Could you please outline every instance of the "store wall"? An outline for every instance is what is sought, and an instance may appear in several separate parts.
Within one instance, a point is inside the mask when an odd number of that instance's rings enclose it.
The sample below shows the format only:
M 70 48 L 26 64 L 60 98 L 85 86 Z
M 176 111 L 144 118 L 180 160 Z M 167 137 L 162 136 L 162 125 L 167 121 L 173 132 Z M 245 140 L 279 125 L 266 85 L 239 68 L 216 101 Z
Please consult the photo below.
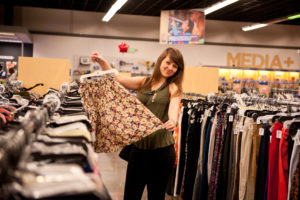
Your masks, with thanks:
M 158 43 L 159 31 L 159 17 L 138 16 L 128 15 L 115 15 L 108 24 L 101 21 L 103 13 L 48 9 L 24 7 L 19 7 L 15 15 L 19 16 L 19 23 L 26 27 L 32 32 L 34 46 L 33 53 L 34 57 L 61 58 L 70 60 L 73 68 L 78 66 L 78 57 L 83 56 L 88 56 L 93 51 L 99 51 L 103 56 L 114 58 L 135 58 L 155 61 L 157 57 L 168 45 L 161 45 Z M 251 55 L 258 54 L 263 57 L 269 57 L 269 63 L 277 55 L 282 56 L 279 61 L 283 64 L 288 57 L 291 57 L 293 61 L 293 68 L 300 69 L 300 56 L 297 52 L 298 46 L 300 50 L 300 27 L 287 25 L 274 25 L 260 29 L 248 32 L 241 31 L 241 27 L 248 24 L 246 23 L 206 20 L 206 30 L 205 37 L 206 45 L 172 45 L 181 50 L 184 56 L 187 65 L 192 66 L 212 65 L 219 66 L 227 66 L 228 62 L 228 54 L 231 53 L 234 57 L 238 54 L 246 54 L 248 60 L 252 58 Z M 124 41 L 137 50 L 135 53 L 119 53 L 118 44 Z
M 128 40 L 127 43 L 132 47 L 138 50 L 134 53 L 119 53 L 118 44 L 124 40 L 93 38 L 58 36 L 54 36 L 34 34 L 33 36 L 34 46 L 34 57 L 42 57 L 57 58 L 70 59 L 72 66 L 78 65 L 78 56 L 89 56 L 91 52 L 98 51 L 105 57 L 119 58 L 125 60 L 129 58 L 137 58 L 151 61 L 155 61 L 159 55 L 168 45 L 161 45 L 156 42 L 136 41 Z M 285 61 L 290 57 L 293 59 L 293 64 L 285 69 L 293 68 L 294 69 L 300 69 L 300 56 L 297 52 L 297 50 L 291 49 L 258 48 L 250 47 L 233 47 L 209 45 L 172 45 L 182 51 L 186 65 L 193 66 L 211 65 L 216 66 L 227 66 L 229 52 L 234 58 L 238 54 L 244 54 L 249 56 L 246 58 L 250 60 L 246 64 L 252 64 L 252 55 L 258 54 L 265 57 L 269 57 L 268 61 L 269 67 L 277 54 L 280 61 L 281 65 L 285 67 Z M 230 66 L 233 66 L 233 63 L 229 62 Z M 278 66 L 274 66 L 274 68 L 279 68 Z
M 105 13 L 94 12 L 72 11 L 68 10 L 48 9 L 24 7 L 18 8 L 15 10 L 16 16 L 21 16 L 22 25 L 27 27 L 31 31 L 37 31 L 56 32 L 74 34 L 81 34 L 107 36 L 130 37 L 136 38 L 159 39 L 160 17 L 116 14 L 108 23 L 100 21 Z M 210 20 L 206 20 L 205 42 L 210 43 L 238 44 L 267 45 L 275 46 L 300 47 L 300 39 L 299 34 L 300 30 L 300 26 L 282 25 L 275 24 L 261 29 L 253 30 L 255 31 L 243 32 L 241 29 L 242 26 L 249 25 L 249 23 Z

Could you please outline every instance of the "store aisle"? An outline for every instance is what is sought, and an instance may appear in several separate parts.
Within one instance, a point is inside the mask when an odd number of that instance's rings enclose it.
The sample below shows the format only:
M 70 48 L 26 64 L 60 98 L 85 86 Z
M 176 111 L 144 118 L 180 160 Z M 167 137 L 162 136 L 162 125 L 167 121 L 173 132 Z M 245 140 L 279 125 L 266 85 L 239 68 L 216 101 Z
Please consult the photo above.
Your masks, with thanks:
M 119 152 L 115 152 L 117 153 L 99 153 L 99 170 L 103 181 L 113 200 L 123 200 L 123 196 L 125 184 L 125 180 L 126 174 L 127 163 L 118 156 Z M 147 198 L 146 190 L 145 189 L 142 200 L 146 200 Z

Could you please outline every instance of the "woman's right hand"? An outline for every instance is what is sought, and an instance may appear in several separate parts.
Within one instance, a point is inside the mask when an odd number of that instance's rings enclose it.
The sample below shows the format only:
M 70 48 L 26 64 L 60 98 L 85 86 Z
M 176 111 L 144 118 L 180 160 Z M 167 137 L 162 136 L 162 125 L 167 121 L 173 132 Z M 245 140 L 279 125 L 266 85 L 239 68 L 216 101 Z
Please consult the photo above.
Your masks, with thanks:
M 92 62 L 96 62 L 99 63 L 101 59 L 102 60 L 104 59 L 100 56 L 99 52 L 93 52 L 91 55 L 91 60 Z
M 97 62 L 100 66 L 102 69 L 103 70 L 108 70 L 112 69 L 112 68 L 108 62 L 98 53 L 100 52 L 93 52 L 91 55 L 91 62 Z

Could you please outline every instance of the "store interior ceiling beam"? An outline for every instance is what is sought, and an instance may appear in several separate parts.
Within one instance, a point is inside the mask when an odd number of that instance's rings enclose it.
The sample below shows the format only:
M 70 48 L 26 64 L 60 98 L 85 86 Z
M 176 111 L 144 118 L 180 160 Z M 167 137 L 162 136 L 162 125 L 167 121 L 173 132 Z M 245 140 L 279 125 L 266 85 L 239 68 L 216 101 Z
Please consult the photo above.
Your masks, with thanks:
M 99 0 L 99 1 L 96 7 L 95 6 L 95 11 L 98 11 L 100 6 L 101 5 L 103 0 Z
M 138 8 L 144 4 L 146 0 L 143 0 L 129 12 L 129 14 L 133 14 Z
M 88 0 L 85 0 L 84 7 L 83 5 L 83 10 L 87 10 L 86 9 L 88 3 Z
M 300 5 L 299 0 L 240 0 L 232 4 L 205 16 L 207 20 L 235 21 L 240 22 L 245 22 L 251 24 L 264 22 L 280 18 L 283 16 L 289 16 L 296 13 L 300 13 Z M 143 16 L 155 16 L 159 17 L 162 9 L 163 10 L 205 9 L 212 5 L 222 2 L 222 0 L 162 0 L 158 2 L 158 0 L 130 0 L 118 12 L 118 14 L 145 15 Z M 99 0 L 50 0 L 8 0 L 6 1 L 0 1 L 0 4 L 5 5 L 35 7 L 46 8 L 63 9 L 96 12 L 106 13 L 109 9 L 109 8 L 116 0 L 109 1 Z M 281 24 L 300 25 L 300 18 L 297 19 L 284 21 L 279 23 Z
M 299 13 L 285 17 L 277 19 L 276 19 L 269 21 L 261 23 L 257 23 L 249 26 L 246 26 L 242 27 L 242 30 L 245 31 L 249 31 L 265 27 L 270 25 L 273 24 L 279 23 L 284 21 L 297 19 L 300 18 L 300 13 Z
M 143 15 L 144 14 L 148 12 L 146 11 L 148 11 L 154 7 L 162 1 L 160 0 L 158 0 L 146 9 L 144 11 L 143 10 L 141 14 Z

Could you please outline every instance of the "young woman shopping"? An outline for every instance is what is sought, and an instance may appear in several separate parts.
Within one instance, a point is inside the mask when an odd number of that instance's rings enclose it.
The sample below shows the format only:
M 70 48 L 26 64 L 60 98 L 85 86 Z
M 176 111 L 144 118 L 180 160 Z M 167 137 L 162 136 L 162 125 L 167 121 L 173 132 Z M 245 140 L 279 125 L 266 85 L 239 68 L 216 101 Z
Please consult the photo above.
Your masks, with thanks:
M 174 139 L 172 133 L 176 126 L 179 106 L 182 94 L 182 84 L 184 68 L 184 62 L 182 54 L 178 49 L 172 48 L 167 48 L 161 53 L 156 62 L 152 75 L 149 77 L 128 77 L 117 74 L 114 78 L 126 88 L 138 91 L 137 98 L 164 123 L 165 128 L 157 131 L 135 143 L 134 146 L 130 152 L 127 169 L 124 197 L 125 200 L 140 200 L 142 196 L 145 187 L 147 184 L 148 200 L 163 200 L 165 197 L 165 193 L 170 173 L 175 161 Z M 107 70 L 112 69 L 110 65 L 98 52 L 94 52 L 91 56 L 92 62 L 98 62 L 103 70 Z

